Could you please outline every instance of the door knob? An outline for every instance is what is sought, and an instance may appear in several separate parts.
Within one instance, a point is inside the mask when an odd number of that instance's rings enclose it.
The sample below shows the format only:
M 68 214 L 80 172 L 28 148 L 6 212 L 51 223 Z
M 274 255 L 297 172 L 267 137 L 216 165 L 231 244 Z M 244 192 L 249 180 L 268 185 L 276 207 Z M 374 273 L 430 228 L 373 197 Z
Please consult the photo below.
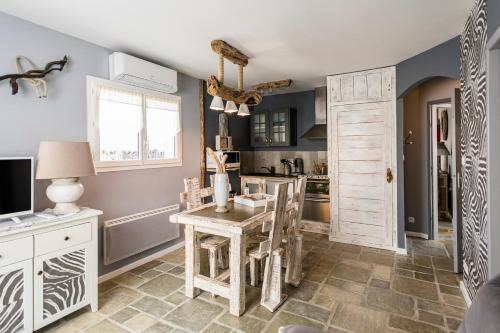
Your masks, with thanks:
M 386 179 L 388 183 L 391 183 L 393 181 L 393 177 L 392 170 L 389 168 L 387 168 Z

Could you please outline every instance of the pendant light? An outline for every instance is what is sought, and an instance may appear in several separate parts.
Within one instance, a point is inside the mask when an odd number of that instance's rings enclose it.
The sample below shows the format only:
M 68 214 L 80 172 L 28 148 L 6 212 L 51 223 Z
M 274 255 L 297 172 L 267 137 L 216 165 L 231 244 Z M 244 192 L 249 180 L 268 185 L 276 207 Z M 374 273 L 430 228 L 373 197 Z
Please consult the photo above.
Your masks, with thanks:
M 247 104 L 240 104 L 239 110 L 238 112 L 238 116 L 249 116 L 250 114 L 249 109 Z
M 226 114 L 227 113 L 233 113 L 238 112 L 238 109 L 234 101 L 227 101 L 225 109 Z
M 224 109 L 224 104 L 222 98 L 218 96 L 214 96 L 211 103 L 210 108 L 211 110 L 218 111 L 223 111 Z

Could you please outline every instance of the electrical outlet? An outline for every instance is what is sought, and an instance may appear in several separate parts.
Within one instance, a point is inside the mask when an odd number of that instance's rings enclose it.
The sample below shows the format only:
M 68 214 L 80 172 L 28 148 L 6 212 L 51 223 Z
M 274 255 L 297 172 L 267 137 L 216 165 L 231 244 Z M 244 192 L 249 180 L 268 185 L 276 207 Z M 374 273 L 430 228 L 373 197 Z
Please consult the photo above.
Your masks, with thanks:
M 408 222 L 411 223 L 415 223 L 415 218 L 410 216 L 409 218 L 408 216 Z

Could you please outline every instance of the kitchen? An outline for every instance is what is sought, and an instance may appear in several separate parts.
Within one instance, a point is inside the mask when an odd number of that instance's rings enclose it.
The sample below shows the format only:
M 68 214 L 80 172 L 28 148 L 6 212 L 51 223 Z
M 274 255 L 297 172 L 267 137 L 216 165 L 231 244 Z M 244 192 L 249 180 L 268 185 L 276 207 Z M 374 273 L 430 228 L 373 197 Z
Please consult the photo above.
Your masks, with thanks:
M 219 116 L 226 114 L 214 111 L 209 108 L 212 97 L 205 93 L 204 132 L 205 145 L 216 148 L 220 145 L 220 127 L 226 126 L 230 142 L 225 152 L 228 156 L 228 163 L 234 162 L 228 169 L 231 186 L 235 193 L 244 193 L 247 186 L 250 193 L 263 192 L 272 194 L 275 183 L 290 182 L 289 193 L 293 191 L 294 185 L 300 175 L 306 175 L 308 179 L 302 224 L 305 230 L 329 234 L 330 212 L 329 179 L 327 162 L 326 86 L 302 92 L 288 92 L 284 89 L 263 99 L 262 103 L 252 109 L 250 117 L 241 117 L 231 113 L 222 121 Z M 206 159 L 205 184 L 210 184 L 211 167 L 210 159 Z

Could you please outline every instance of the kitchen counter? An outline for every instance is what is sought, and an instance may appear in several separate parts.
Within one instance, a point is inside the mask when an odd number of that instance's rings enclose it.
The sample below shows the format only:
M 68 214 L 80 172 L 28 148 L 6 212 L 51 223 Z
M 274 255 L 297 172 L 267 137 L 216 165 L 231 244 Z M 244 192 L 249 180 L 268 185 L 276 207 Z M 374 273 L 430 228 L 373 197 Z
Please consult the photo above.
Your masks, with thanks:
M 270 178 L 278 178 L 293 179 L 297 179 L 298 177 L 298 175 L 288 175 L 277 173 L 273 174 L 269 173 L 250 173 L 246 174 L 240 174 L 240 177 L 250 177 L 255 178 L 253 177 Z

